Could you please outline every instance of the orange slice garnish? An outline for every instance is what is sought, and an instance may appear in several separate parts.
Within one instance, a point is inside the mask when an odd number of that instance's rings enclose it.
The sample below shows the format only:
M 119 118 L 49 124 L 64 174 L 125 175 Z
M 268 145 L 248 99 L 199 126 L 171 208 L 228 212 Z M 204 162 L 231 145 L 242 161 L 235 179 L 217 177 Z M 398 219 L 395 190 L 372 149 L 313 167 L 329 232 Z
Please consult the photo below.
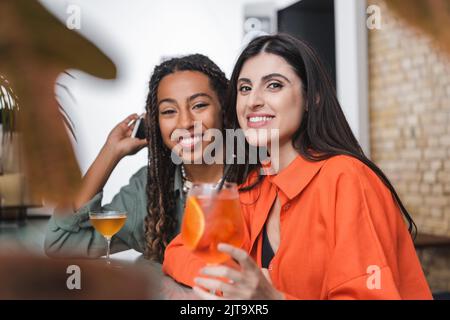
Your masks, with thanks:
M 203 211 L 198 201 L 195 196 L 191 196 L 187 198 L 186 206 L 183 221 L 181 233 L 182 238 L 185 245 L 192 250 L 196 248 L 199 242 L 203 235 L 205 227 L 205 221 Z

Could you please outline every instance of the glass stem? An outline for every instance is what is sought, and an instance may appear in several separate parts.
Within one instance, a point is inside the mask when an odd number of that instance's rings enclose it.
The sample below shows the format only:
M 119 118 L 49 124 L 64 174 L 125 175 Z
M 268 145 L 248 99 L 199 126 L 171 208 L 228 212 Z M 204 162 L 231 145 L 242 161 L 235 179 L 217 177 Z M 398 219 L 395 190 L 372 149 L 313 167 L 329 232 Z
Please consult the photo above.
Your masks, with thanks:
M 106 254 L 107 263 L 110 264 L 109 255 L 110 257 L 110 251 L 111 237 L 105 237 L 107 242 L 107 256 Z

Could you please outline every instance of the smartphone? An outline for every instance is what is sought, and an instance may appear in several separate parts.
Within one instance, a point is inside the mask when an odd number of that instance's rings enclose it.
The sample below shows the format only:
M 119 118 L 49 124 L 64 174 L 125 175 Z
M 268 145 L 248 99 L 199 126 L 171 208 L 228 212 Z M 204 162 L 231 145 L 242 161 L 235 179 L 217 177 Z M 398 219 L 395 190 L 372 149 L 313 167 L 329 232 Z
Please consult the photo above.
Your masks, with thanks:
M 138 119 L 135 121 L 135 125 L 132 132 L 131 137 L 142 139 L 146 139 L 146 131 L 144 117 L 145 117 L 145 113 L 141 115 L 140 115 Z

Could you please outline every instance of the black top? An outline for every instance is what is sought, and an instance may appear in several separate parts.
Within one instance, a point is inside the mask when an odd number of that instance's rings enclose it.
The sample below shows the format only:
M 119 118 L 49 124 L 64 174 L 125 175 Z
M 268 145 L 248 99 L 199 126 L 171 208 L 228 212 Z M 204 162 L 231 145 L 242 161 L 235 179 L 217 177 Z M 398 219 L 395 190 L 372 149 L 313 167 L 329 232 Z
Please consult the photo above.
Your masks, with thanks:
M 262 259 L 261 257 L 262 263 L 262 267 L 267 269 L 269 265 L 274 256 L 274 252 L 269 240 L 267 233 L 266 226 L 264 226 L 263 235 L 262 254 Z

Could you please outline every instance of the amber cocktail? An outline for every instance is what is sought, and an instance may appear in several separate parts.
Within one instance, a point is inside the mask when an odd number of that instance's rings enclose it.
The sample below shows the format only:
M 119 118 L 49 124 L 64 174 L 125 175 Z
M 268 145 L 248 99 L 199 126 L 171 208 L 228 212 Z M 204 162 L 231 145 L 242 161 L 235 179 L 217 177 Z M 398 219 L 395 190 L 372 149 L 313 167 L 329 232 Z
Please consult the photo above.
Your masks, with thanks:
M 107 253 L 106 257 L 108 265 L 110 262 L 109 258 L 110 252 L 110 245 L 112 237 L 124 226 L 127 217 L 127 213 L 118 211 L 95 211 L 89 213 L 90 220 L 92 224 L 96 231 L 103 235 L 107 242 Z

